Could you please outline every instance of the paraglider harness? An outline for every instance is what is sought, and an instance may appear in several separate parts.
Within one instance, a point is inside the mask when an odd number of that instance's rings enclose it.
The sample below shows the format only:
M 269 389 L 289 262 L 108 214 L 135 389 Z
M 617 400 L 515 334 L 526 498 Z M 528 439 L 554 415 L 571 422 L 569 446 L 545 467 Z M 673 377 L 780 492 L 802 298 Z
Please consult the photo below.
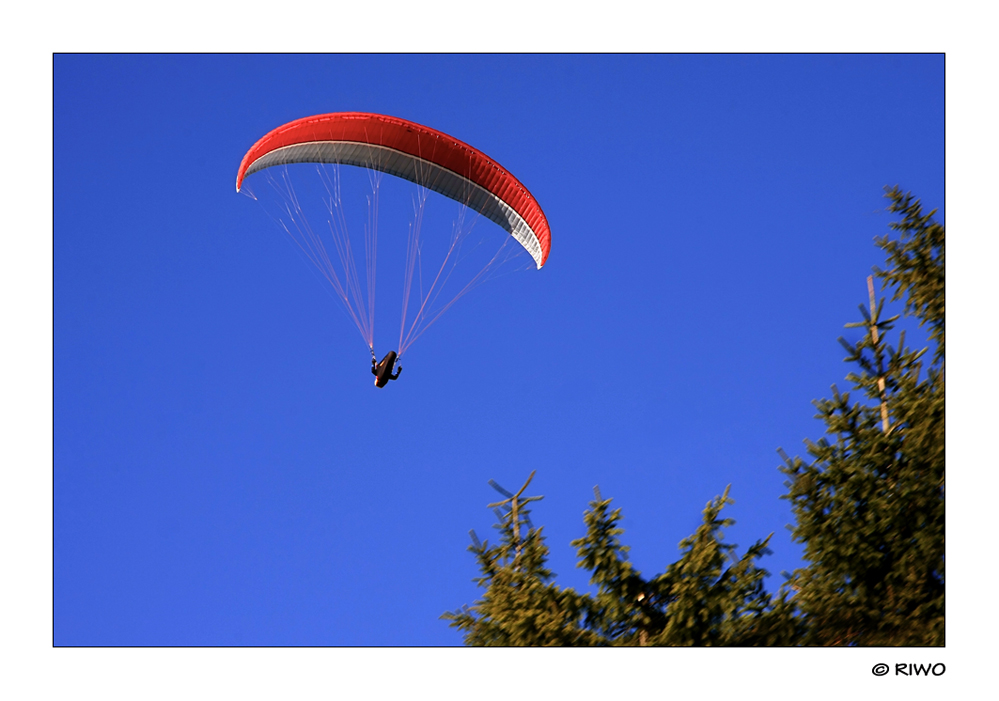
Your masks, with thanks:
M 399 357 L 395 351 L 389 351 L 386 355 L 380 362 L 376 362 L 376 357 L 372 348 L 372 366 L 371 371 L 375 378 L 375 385 L 380 388 L 385 387 L 390 380 L 397 380 L 401 373 L 402 367 L 401 364 L 393 375 L 393 369 L 398 358 Z

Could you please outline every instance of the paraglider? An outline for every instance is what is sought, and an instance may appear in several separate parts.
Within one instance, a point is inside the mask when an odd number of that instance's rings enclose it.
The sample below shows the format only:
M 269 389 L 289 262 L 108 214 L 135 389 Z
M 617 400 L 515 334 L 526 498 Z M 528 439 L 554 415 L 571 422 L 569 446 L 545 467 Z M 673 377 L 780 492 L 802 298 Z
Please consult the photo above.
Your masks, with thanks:
M 439 272 L 423 276 L 422 267 L 425 253 L 419 236 L 426 191 L 436 192 L 500 226 L 516 244 L 529 254 L 534 267 L 540 270 L 549 256 L 551 241 L 549 225 L 539 203 L 519 180 L 483 152 L 442 132 L 399 118 L 362 112 L 341 112 L 302 118 L 276 128 L 257 141 L 243 157 L 236 178 L 237 193 L 243 189 L 245 177 L 275 166 L 310 163 L 334 169 L 319 172 L 325 191 L 322 198 L 329 231 L 340 264 L 337 268 L 321 237 L 304 216 L 297 191 L 288 178 L 273 185 L 285 199 L 279 223 L 296 241 L 300 248 L 327 279 L 368 345 L 378 388 L 399 377 L 392 369 L 411 344 L 463 294 L 484 279 L 487 270 L 513 257 L 508 249 L 503 249 L 486 262 L 482 270 L 449 301 L 441 302 L 441 291 L 451 278 L 451 270 L 466 254 L 460 248 L 465 229 L 453 234 Z M 390 351 L 379 364 L 374 361 L 374 289 L 377 236 L 378 184 L 383 173 L 417 184 L 421 195 L 414 198 L 417 206 L 407 251 L 398 352 Z M 341 175 L 338 167 L 344 165 L 359 167 L 374 173 L 364 245 L 351 245 L 341 209 Z M 419 281 L 420 298 L 411 325 L 407 322 L 414 279 Z M 354 259 L 354 250 L 365 250 L 366 295 Z M 433 282 L 424 290 L 425 279 Z
M 375 386 L 380 388 L 385 387 L 390 380 L 397 380 L 402 370 L 401 364 L 393 375 L 393 369 L 398 357 L 395 351 L 389 351 L 386 355 L 380 362 L 376 363 L 374 356 L 372 358 L 372 366 L 371 371 L 375 378 Z

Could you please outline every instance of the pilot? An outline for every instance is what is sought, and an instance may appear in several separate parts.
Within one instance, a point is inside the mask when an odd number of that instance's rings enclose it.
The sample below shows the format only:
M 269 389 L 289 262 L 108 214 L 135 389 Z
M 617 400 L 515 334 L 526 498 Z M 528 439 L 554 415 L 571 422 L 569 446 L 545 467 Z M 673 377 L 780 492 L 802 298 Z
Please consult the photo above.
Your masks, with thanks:
M 371 371 L 375 378 L 375 385 L 380 388 L 385 387 L 389 380 L 397 380 L 401 373 L 402 368 L 401 364 L 393 375 L 393 370 L 398 356 L 395 351 L 389 351 L 385 357 L 377 364 L 372 356 L 372 367 Z

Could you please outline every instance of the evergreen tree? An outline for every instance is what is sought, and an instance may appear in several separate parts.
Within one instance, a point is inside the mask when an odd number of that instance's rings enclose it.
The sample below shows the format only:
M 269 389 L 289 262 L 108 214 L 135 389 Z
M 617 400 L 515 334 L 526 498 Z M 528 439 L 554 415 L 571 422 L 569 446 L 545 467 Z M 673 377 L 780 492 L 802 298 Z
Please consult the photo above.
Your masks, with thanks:
M 933 220 L 933 212 L 923 215 L 919 201 L 895 188 L 888 191 L 889 211 L 902 215 L 891 227 L 899 238 L 882 237 L 876 241 L 888 254 L 888 270 L 875 269 L 884 289 L 893 289 L 893 300 L 905 297 L 905 312 L 927 327 L 935 351 L 922 379 L 924 349 L 916 352 L 905 346 L 904 332 L 900 333 L 896 349 L 886 343 L 885 334 L 899 317 L 883 318 L 883 299 L 875 301 L 873 280 L 869 278 L 870 310 L 861 305 L 862 321 L 847 326 L 866 328 L 866 335 L 854 345 L 840 339 L 857 370 L 846 376 L 859 400 L 833 386 L 832 398 L 815 401 L 828 436 L 806 446 L 813 459 L 809 464 L 782 454 L 792 508 L 796 518 L 793 537 L 804 544 L 807 566 L 793 572 L 794 601 L 807 621 L 806 643 L 825 645 L 942 645 L 944 641 L 944 227 Z
M 524 504 L 542 497 L 520 498 L 534 475 L 533 471 L 524 486 L 505 501 L 489 505 L 498 509 L 500 540 L 497 545 L 481 542 L 471 530 L 473 543 L 468 549 L 475 554 L 482 576 L 475 581 L 486 590 L 484 597 L 472 606 L 446 613 L 442 617 L 464 633 L 465 644 L 480 646 L 535 646 L 596 645 L 601 641 L 579 625 L 585 606 L 584 599 L 570 589 L 563 590 L 552 582 L 553 574 L 546 566 L 548 551 L 540 528 L 534 528 Z M 492 483 L 500 492 L 509 493 Z
M 761 586 L 767 573 L 753 563 L 767 552 L 766 541 L 757 542 L 742 558 L 734 558 L 734 546 L 722 542 L 722 529 L 733 522 L 719 517 L 721 509 L 732 501 L 726 492 L 706 506 L 703 525 L 689 538 L 680 543 L 684 555 L 663 574 L 646 581 L 627 559 L 628 548 L 619 542 L 621 509 L 610 510 L 611 499 L 603 499 L 598 490 L 584 517 L 588 534 L 573 542 L 580 558 L 578 565 L 592 572 L 591 581 L 598 588 L 595 596 L 556 587 L 545 564 L 548 552 L 538 529 L 533 528 L 520 505 L 519 494 L 509 496 L 506 513 L 500 512 L 501 543 L 492 547 L 473 536 L 472 547 L 483 575 L 475 581 L 487 591 L 479 602 L 442 617 L 464 632 L 468 645 L 760 645 L 793 643 L 801 625 L 783 595 L 773 600 Z
M 755 561 L 769 552 L 766 539 L 755 543 L 740 559 L 734 556 L 735 546 L 722 542 L 722 529 L 735 523 L 730 519 L 719 518 L 724 505 L 733 503 L 727 487 L 724 493 L 705 506 L 702 524 L 692 536 L 681 541 L 682 556 L 663 573 L 646 582 L 627 560 L 628 547 L 620 544 L 618 537 L 624 532 L 617 525 L 621 517 L 620 509 L 609 511 L 610 501 L 602 498 L 597 488 L 585 518 L 588 535 L 573 542 L 580 558 L 578 565 L 592 572 L 591 582 L 598 587 L 586 622 L 612 645 L 746 645 L 791 644 L 798 632 L 799 622 L 794 618 L 784 593 L 773 600 L 762 587 L 763 579 L 768 573 L 755 565 Z

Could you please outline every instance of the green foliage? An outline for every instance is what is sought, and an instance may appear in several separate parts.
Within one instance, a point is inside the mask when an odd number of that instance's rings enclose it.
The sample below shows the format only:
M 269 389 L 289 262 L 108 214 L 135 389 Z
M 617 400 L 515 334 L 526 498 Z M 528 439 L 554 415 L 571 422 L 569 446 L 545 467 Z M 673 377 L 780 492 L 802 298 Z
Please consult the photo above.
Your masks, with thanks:
M 442 616 L 463 631 L 468 645 L 751 645 L 790 644 L 798 634 L 800 625 L 783 595 L 772 600 L 761 585 L 767 573 L 754 565 L 767 551 L 766 540 L 758 542 L 740 558 L 735 558 L 733 545 L 722 543 L 722 529 L 733 522 L 719 517 L 723 507 L 731 502 L 727 491 L 706 506 L 703 525 L 691 537 L 681 541 L 682 557 L 662 574 L 648 581 L 627 561 L 628 548 L 619 542 L 621 509 L 610 511 L 610 502 L 595 489 L 596 497 L 585 514 L 586 536 L 572 542 L 580 558 L 578 566 L 587 569 L 597 590 L 594 596 L 556 587 L 545 564 L 548 552 L 541 540 L 540 529 L 529 528 L 523 541 L 518 541 L 511 512 L 500 521 L 501 544 L 491 547 L 476 540 L 470 548 L 476 555 L 483 576 L 475 581 L 487 591 L 477 604 Z
M 578 624 L 585 611 L 586 601 L 571 589 L 561 589 L 552 582 L 553 574 L 546 566 L 548 551 L 540 528 L 536 529 L 530 524 L 527 510 L 514 508 L 501 515 L 499 543 L 491 546 L 471 532 L 473 543 L 469 548 L 476 556 L 482 576 L 475 581 L 486 590 L 485 595 L 473 605 L 442 615 L 451 625 L 463 631 L 466 644 L 480 646 L 558 646 L 599 644 L 600 640 Z
M 920 325 L 929 325 L 931 339 L 936 345 L 934 363 L 942 363 L 944 356 L 945 286 L 945 227 L 933 220 L 934 210 L 924 215 L 919 200 L 914 200 L 910 192 L 903 194 L 897 186 L 886 190 L 886 197 L 892 201 L 888 211 L 902 215 L 901 221 L 890 224 L 890 228 L 899 233 L 898 240 L 893 240 L 887 235 L 875 240 L 888 254 L 889 271 L 874 268 L 877 276 L 893 289 L 892 302 L 905 296 L 905 311 L 919 319 Z
M 930 337 L 937 347 L 925 377 L 920 378 L 925 350 L 913 351 L 905 346 L 904 332 L 899 335 L 897 349 L 887 345 L 885 335 L 899 318 L 881 319 L 883 298 L 870 313 L 862 306 L 863 320 L 847 326 L 867 328 L 866 336 L 853 345 L 840 339 L 849 354 L 845 360 L 858 368 L 847 376 L 859 400 L 833 386 L 831 398 L 814 402 L 826 427 L 826 437 L 806 444 L 812 463 L 784 456 L 791 505 L 797 521 L 792 537 L 804 544 L 807 566 L 793 573 L 794 600 L 808 623 L 805 643 L 825 645 L 942 645 L 944 641 L 944 270 L 944 227 L 921 213 L 920 202 L 894 188 L 888 192 L 891 211 L 902 215 L 902 221 L 891 226 L 902 234 L 899 241 L 877 240 L 888 254 L 889 270 L 876 272 L 885 287 L 894 289 L 893 300 L 905 295 L 905 310 L 930 328 Z
M 585 625 L 597 632 L 604 644 L 623 644 L 638 639 L 639 633 L 652 625 L 654 611 L 643 599 L 649 595 L 648 586 L 628 560 L 628 547 L 621 544 L 618 537 L 625 531 L 617 526 L 621 518 L 620 508 L 610 512 L 610 499 L 604 500 L 595 486 L 595 500 L 590 503 L 590 509 L 583 514 L 587 530 L 586 536 L 571 542 L 580 558 L 577 565 L 591 572 L 590 582 L 598 587 L 597 596 L 588 598 L 588 616 Z
M 617 525 L 621 517 L 620 509 L 609 511 L 610 500 L 604 500 L 597 489 L 585 518 L 588 535 L 573 542 L 580 559 L 577 565 L 591 571 L 591 583 L 597 586 L 588 623 L 613 645 L 759 645 L 792 643 L 799 625 L 783 596 L 772 600 L 762 586 L 768 573 L 755 565 L 755 561 L 769 552 L 766 539 L 755 543 L 740 559 L 735 556 L 735 546 L 723 542 L 723 529 L 735 522 L 720 517 L 721 510 L 732 501 L 727 487 L 724 493 L 705 506 L 702 524 L 693 535 L 680 542 L 682 556 L 662 574 L 645 581 L 627 560 L 627 548 L 619 543 L 618 536 L 623 532 Z

